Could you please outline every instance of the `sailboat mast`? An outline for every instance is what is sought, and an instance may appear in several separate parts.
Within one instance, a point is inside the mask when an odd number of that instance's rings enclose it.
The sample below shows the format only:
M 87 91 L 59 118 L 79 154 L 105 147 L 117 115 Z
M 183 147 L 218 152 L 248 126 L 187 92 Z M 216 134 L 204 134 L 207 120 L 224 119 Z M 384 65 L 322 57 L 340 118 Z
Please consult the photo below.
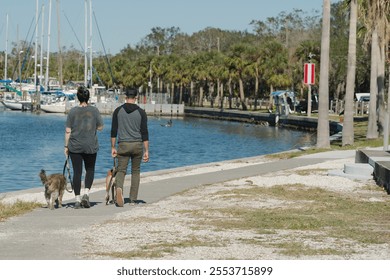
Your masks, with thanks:
M 7 80 L 7 75 L 8 67 L 7 63 L 8 57 L 8 26 L 9 22 L 8 13 L 6 15 L 6 38 L 5 55 L 5 65 L 4 76 L 4 80 Z
M 35 26 L 35 45 L 34 62 L 34 78 L 35 92 L 37 95 L 37 67 L 38 49 L 38 10 L 39 0 L 36 0 L 36 9 Z
M 85 16 L 84 14 L 85 26 L 84 43 L 84 84 L 87 88 L 88 84 L 87 83 L 88 75 L 88 68 L 87 53 L 88 49 L 87 38 L 88 25 L 87 18 L 87 0 L 85 0 Z
M 59 68 L 58 70 L 59 74 L 59 78 L 60 88 L 64 87 L 63 86 L 63 78 L 62 67 L 63 69 L 62 60 L 62 55 L 60 39 L 60 15 L 59 10 L 60 2 L 61 1 L 57 0 L 57 23 L 58 41 L 59 59 Z
M 90 6 L 89 14 L 89 18 L 90 36 L 90 42 L 89 46 L 90 50 L 90 88 L 92 88 L 93 83 L 92 79 L 93 75 L 93 64 L 92 66 L 93 58 L 92 40 L 92 0 L 89 0 Z
M 92 67 L 92 60 L 93 56 L 92 47 L 92 0 L 89 0 L 89 24 L 88 21 L 88 0 L 85 0 L 85 13 L 84 17 L 85 21 L 84 40 L 84 83 L 86 87 L 91 88 L 92 88 L 92 74 L 93 76 Z M 88 67 L 88 49 L 89 51 L 89 70 Z M 88 26 L 89 28 L 89 37 L 88 34 Z
M 21 49 L 21 42 L 19 40 L 19 25 L 17 25 L 17 35 L 18 57 L 18 71 L 19 87 L 20 95 L 22 94 L 22 90 L 21 79 L 22 81 L 21 72 L 21 60 L 20 56 L 23 51 Z
M 50 45 L 51 27 L 51 20 L 52 4 L 52 0 L 49 0 L 49 10 L 48 27 L 48 32 L 47 49 L 47 54 L 46 69 L 45 86 L 46 90 L 48 90 L 49 80 L 49 63 L 50 49 Z
M 42 4 L 42 17 L 41 34 L 40 52 L 40 71 L 39 81 L 40 86 L 42 84 L 43 74 L 43 49 L 44 31 L 44 4 Z

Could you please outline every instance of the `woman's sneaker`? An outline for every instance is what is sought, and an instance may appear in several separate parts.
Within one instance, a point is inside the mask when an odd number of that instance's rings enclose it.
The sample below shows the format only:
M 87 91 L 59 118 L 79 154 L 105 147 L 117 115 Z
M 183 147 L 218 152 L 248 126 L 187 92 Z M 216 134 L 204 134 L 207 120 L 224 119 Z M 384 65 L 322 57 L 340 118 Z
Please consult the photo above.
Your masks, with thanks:
M 81 206 L 80 202 L 76 201 L 75 204 L 74 209 L 80 209 L 81 207 Z
M 81 201 L 81 206 L 84 208 L 90 208 L 89 196 L 86 194 L 84 194 Z

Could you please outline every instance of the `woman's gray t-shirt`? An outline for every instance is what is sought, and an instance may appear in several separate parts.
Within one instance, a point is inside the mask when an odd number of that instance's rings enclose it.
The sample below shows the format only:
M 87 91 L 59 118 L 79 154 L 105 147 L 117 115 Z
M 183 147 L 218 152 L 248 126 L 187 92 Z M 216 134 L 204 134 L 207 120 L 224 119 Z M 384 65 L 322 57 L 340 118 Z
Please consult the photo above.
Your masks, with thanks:
M 81 153 L 92 154 L 97 153 L 98 149 L 99 149 L 97 133 L 97 128 L 103 126 L 103 120 L 98 109 L 92 106 L 80 107 L 79 106 L 71 109 L 68 114 L 66 123 L 66 127 L 71 128 L 71 134 L 69 140 L 68 146 L 69 152 L 74 153 Z

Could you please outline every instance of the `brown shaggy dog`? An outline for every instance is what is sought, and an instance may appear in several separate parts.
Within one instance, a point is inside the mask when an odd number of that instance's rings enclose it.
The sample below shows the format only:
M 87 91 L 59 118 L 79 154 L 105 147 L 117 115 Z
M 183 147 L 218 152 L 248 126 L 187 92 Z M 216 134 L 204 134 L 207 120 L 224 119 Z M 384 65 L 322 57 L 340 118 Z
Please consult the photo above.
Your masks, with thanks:
M 53 210 L 54 208 L 54 202 L 56 201 L 58 208 L 62 207 L 62 200 L 66 185 L 66 179 L 63 175 L 58 173 L 46 176 L 46 172 L 42 169 L 39 175 L 43 185 L 45 186 L 45 196 L 49 209 Z

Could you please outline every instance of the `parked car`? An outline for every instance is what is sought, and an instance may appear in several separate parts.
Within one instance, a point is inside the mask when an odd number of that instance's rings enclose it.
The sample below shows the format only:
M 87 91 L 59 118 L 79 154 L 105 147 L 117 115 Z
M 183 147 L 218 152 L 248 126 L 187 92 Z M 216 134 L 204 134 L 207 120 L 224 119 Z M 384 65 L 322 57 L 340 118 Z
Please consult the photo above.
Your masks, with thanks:
M 365 102 L 369 102 L 370 100 L 370 93 L 355 93 L 356 99 L 356 101 L 360 102 L 364 101 Z
M 362 114 L 368 114 L 369 110 L 370 94 L 371 93 L 355 93 L 357 104 L 357 110 L 358 114 L 364 113 Z

